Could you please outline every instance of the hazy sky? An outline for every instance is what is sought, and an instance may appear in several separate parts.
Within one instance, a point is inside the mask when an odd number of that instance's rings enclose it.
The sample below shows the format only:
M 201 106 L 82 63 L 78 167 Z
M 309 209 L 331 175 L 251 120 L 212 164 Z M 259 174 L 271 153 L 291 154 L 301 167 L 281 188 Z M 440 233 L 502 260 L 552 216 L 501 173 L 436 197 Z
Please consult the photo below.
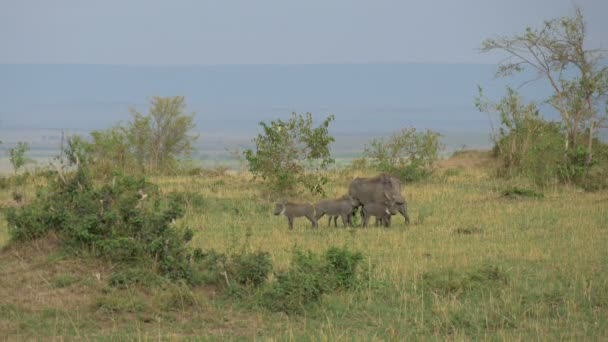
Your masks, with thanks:
M 150 65 L 342 63 L 407 62 L 493 63 L 497 61 L 497 56 L 479 54 L 476 50 L 484 38 L 521 32 L 527 26 L 538 26 L 542 20 L 572 14 L 575 5 L 580 5 L 589 25 L 589 46 L 608 49 L 608 0 L 446 0 L 442 1 L 338 0 L 256 0 L 176 1 L 160 0 L 0 0 L 0 63 L 72 63 Z

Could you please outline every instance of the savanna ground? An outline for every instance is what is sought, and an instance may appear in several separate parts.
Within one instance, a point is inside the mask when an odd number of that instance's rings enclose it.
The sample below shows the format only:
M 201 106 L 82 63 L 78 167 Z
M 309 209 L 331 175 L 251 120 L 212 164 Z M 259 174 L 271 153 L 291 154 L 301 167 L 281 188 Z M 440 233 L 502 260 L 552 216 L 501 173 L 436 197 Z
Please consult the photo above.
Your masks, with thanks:
M 576 188 L 561 186 L 542 190 L 543 197 L 504 196 L 504 190 L 527 184 L 495 179 L 483 153 L 464 153 L 444 162 L 431 180 L 405 186 L 403 192 L 409 204 L 411 224 L 406 226 L 401 216 L 394 216 L 392 228 L 327 228 L 327 218 L 320 219 L 320 229 L 312 230 L 307 219 L 296 219 L 296 229 L 288 231 L 286 218 L 272 215 L 274 199 L 264 195 L 248 176 L 228 174 L 152 178 L 165 191 L 185 191 L 201 194 L 203 199 L 188 206 L 186 216 L 175 224 L 195 227 L 196 233 L 191 245 L 230 253 L 243 249 L 268 251 L 277 269 L 286 268 L 295 249 L 310 250 L 321 253 L 331 246 L 346 246 L 364 254 L 361 282 L 356 290 L 329 294 L 302 315 L 287 315 L 248 305 L 208 285 L 192 289 L 176 284 L 153 288 L 139 287 L 120 289 L 109 287 L 107 281 L 112 265 L 86 256 L 74 258 L 57 247 L 57 239 L 51 236 L 31 243 L 9 245 L 6 221 L 0 216 L 0 244 L 5 246 L 0 254 L 0 339 L 191 339 L 361 340 L 444 339 L 569 340 L 607 340 L 608 334 L 608 192 L 585 193 Z M 352 178 L 374 174 L 367 171 L 336 171 L 331 177 L 328 195 L 333 198 L 344 194 Z M 12 199 L 12 189 L 0 190 L 1 206 L 16 205 Z M 26 198 L 32 194 L 35 184 L 27 184 Z

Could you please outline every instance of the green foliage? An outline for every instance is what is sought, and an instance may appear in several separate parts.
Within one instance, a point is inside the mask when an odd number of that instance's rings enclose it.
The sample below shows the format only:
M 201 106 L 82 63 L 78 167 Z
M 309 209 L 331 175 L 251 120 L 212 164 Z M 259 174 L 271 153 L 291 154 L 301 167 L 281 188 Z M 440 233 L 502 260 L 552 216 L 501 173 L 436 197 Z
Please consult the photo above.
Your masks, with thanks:
M 329 287 L 323 271 L 325 265 L 319 256 L 311 252 L 305 253 L 300 251 L 296 251 L 293 256 L 291 264 L 288 270 L 275 274 L 276 279 L 266 290 L 263 294 L 263 305 L 274 311 L 281 311 L 289 314 L 293 313 L 298 314 L 304 312 L 309 305 L 319 302 L 323 294 L 329 290 Z
M 249 169 L 255 176 L 263 179 L 266 183 L 268 190 L 278 194 L 291 194 L 301 192 L 302 188 L 316 194 L 324 194 L 324 187 L 327 182 L 327 178 L 317 172 L 327 169 L 334 162 L 330 154 L 330 145 L 335 139 L 328 134 L 328 127 L 335 117 L 330 115 L 317 128 L 313 127 L 312 115 L 308 113 L 304 115 L 292 113 L 290 118 L 286 121 L 280 119 L 269 123 L 261 122 L 263 133 L 258 135 L 253 141 L 256 146 L 255 151 L 250 149 L 243 151 L 249 165 Z
M 202 281 L 207 284 L 219 285 L 223 284 L 226 285 L 225 280 L 227 276 L 226 268 L 228 257 L 224 254 L 211 250 L 208 252 L 204 252 L 199 249 L 195 249 L 193 257 L 200 265 Z
M 194 114 L 185 114 L 185 103 L 183 97 L 153 97 L 148 116 L 132 110 L 133 119 L 125 125 L 118 125 L 108 129 L 92 132 L 90 141 L 76 135 L 69 138 L 64 152 L 69 164 L 76 165 L 82 163 L 86 163 L 97 178 L 102 178 L 112 175 L 114 171 L 131 174 L 150 173 L 166 173 L 174 171 L 177 166 L 178 159 L 188 156 L 192 152 L 194 143 L 198 137 L 189 134 L 194 127 Z
M 267 280 L 268 276 L 272 270 L 272 262 L 268 253 L 264 252 L 257 252 L 253 253 L 246 253 L 234 255 L 230 267 L 230 274 L 240 285 L 251 285 L 256 287 L 262 285 Z
M 187 208 L 199 209 L 203 208 L 205 204 L 205 200 L 203 196 L 199 193 L 193 192 L 172 192 L 166 195 L 170 201 L 174 201 L 182 205 Z
M 309 306 L 321 301 L 323 294 L 340 289 L 350 289 L 356 287 L 359 281 L 357 274 L 358 265 L 363 258 L 362 254 L 352 252 L 345 248 L 332 247 L 321 256 L 308 252 L 295 250 L 289 269 L 275 274 L 276 280 L 267 286 L 262 293 L 262 305 L 274 311 L 280 311 L 290 314 L 299 314 L 305 311 Z
M 500 162 L 498 169 L 498 175 L 504 177 L 511 177 L 524 176 L 534 181 L 537 185 L 544 186 L 559 182 L 565 183 L 588 184 L 589 169 L 594 165 L 603 163 L 602 153 L 604 144 L 599 141 L 595 141 L 596 148 L 599 152 L 597 157 L 590 162 L 587 150 L 581 146 L 565 151 L 563 128 L 560 124 L 546 121 L 541 117 L 535 103 L 524 104 L 520 95 L 513 89 L 507 87 L 507 95 L 497 103 L 492 103 L 485 98 L 480 87 L 480 93 L 476 100 L 476 106 L 480 111 L 498 115 L 500 126 L 491 134 L 495 144 L 493 152 Z
M 561 181 L 578 183 L 586 187 L 589 183 L 586 179 L 586 175 L 596 162 L 594 151 L 602 147 L 597 144 L 598 130 L 608 122 L 608 109 L 602 107 L 608 97 L 608 68 L 605 62 L 605 50 L 586 48 L 586 27 L 581 10 L 577 8 L 574 16 L 558 18 L 546 21 L 538 28 L 526 28 L 525 32 L 511 37 L 501 37 L 484 40 L 482 47 L 483 52 L 500 50 L 509 56 L 499 66 L 497 76 L 508 76 L 526 69 L 532 70 L 538 75 L 537 79 L 544 79 L 550 85 L 553 92 L 546 101 L 561 115 L 559 125 L 549 124 L 540 119 L 535 105 L 523 106 L 518 103 L 519 97 L 510 88 L 508 95 L 494 108 L 501 112 L 502 127 L 507 127 L 510 132 L 495 139 L 502 159 L 507 165 L 508 171 L 529 173 L 528 166 L 517 164 L 526 162 L 521 154 L 526 154 L 525 145 L 533 146 L 543 154 L 534 163 L 531 177 L 539 184 L 547 184 L 557 179 Z M 538 144 L 550 147 L 547 164 L 543 164 L 545 151 Z M 538 132 L 554 136 L 550 137 L 537 137 Z M 503 113 L 509 115 L 508 119 L 502 118 Z M 525 127 L 516 127 L 518 123 Z M 558 156 L 560 147 L 562 156 Z M 508 126 L 512 122 L 516 126 Z
M 114 170 L 119 170 L 126 171 L 138 169 L 132 147 L 127 139 L 128 132 L 123 127 L 117 126 L 104 130 L 91 132 L 91 141 L 87 148 L 87 154 L 91 157 L 90 166 L 95 170 L 98 175 L 111 175 Z
M 12 165 L 15 173 L 23 166 L 26 164 L 27 160 L 25 156 L 26 152 L 29 151 L 29 145 L 25 142 L 18 142 L 17 145 L 9 149 L 9 158 Z
M 388 173 L 397 176 L 402 180 L 407 182 L 423 180 L 432 174 L 434 163 L 439 159 L 439 153 L 443 146 L 440 140 L 441 134 L 428 130 L 425 132 L 419 132 L 414 128 L 405 128 L 386 138 L 372 139 L 365 148 L 364 155 L 372 160 L 373 166 L 380 171 Z
M 364 256 L 359 252 L 353 252 L 345 248 L 330 247 L 325 253 L 325 257 L 327 264 L 326 268 L 327 274 L 333 275 L 331 281 L 331 286 L 334 288 L 341 288 L 348 289 L 356 287 L 357 283 L 357 268 Z
M 133 121 L 125 127 L 126 137 L 133 154 L 139 165 L 147 171 L 156 172 L 168 171 L 174 169 L 176 165 L 177 158 L 189 155 L 192 151 L 194 143 L 198 137 L 187 134 L 194 128 L 194 113 L 189 115 L 185 114 L 185 100 L 183 96 L 167 97 L 156 97 L 152 99 L 148 115 L 144 115 L 132 109 Z
M 33 202 L 20 208 L 9 208 L 6 215 L 12 241 L 20 241 L 34 239 L 53 231 L 60 236 L 64 245 L 75 251 L 84 249 L 93 254 L 124 265 L 148 267 L 170 279 L 183 279 L 191 283 L 197 283 L 198 279 L 191 261 L 193 252 L 187 245 L 188 240 L 192 238 L 192 232 L 188 230 L 180 230 L 172 226 L 171 222 L 184 214 L 183 206 L 179 202 L 168 200 L 161 196 L 156 186 L 148 182 L 144 179 L 116 174 L 112 180 L 104 184 L 98 185 L 93 182 L 86 168 L 81 167 L 69 177 L 50 183 L 48 187 L 39 191 Z M 120 278 L 117 274 L 116 283 L 127 283 L 135 278 L 129 275 Z

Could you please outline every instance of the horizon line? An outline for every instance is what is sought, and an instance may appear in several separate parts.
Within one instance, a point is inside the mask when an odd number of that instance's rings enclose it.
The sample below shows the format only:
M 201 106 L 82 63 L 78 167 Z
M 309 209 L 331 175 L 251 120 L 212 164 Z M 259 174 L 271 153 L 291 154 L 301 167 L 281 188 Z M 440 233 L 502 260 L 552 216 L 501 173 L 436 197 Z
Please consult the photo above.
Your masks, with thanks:
M 426 62 L 381 62 L 333 62 L 311 63 L 238 63 L 214 64 L 134 64 L 126 63 L 122 64 L 106 63 L 83 63 L 79 62 L 75 63 L 65 62 L 0 62 L 0 66 L 93 66 L 116 67 L 134 67 L 138 68 L 155 67 L 185 68 L 190 67 L 245 67 L 282 66 L 286 67 L 291 66 L 338 66 L 351 65 L 355 66 L 360 65 L 473 65 L 494 66 L 500 63 L 476 62 L 436 62 L 432 61 Z

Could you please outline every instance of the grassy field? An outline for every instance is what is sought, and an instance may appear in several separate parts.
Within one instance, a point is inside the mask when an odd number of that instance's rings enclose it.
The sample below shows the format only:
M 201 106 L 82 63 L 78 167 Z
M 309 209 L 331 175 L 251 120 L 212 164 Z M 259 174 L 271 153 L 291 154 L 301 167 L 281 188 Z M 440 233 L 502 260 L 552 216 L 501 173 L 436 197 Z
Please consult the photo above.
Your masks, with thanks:
M 164 192 L 184 191 L 202 194 L 203 204 L 189 207 L 185 217 L 175 224 L 194 227 L 196 234 L 192 244 L 205 250 L 232 252 L 243 249 L 268 251 L 277 269 L 287 267 L 294 248 L 322 252 L 331 246 L 347 246 L 364 254 L 365 281 L 354 291 L 345 291 L 325 296 L 322 302 L 300 315 L 287 315 L 249 306 L 208 286 L 192 289 L 177 284 L 160 288 L 111 289 L 105 281 L 113 265 L 87 257 L 76 259 L 63 253 L 53 237 L 26 244 L 10 245 L 0 252 L 0 332 L 1 339 L 167 339 L 196 338 L 216 340 L 234 339 L 319 340 L 401 340 L 405 339 L 466 340 L 472 339 L 495 340 L 607 340 L 608 334 L 608 192 L 588 193 L 567 186 L 544 189 L 542 197 L 505 197 L 502 192 L 515 184 L 493 178 L 480 156 L 461 155 L 444 163 L 433 179 L 423 183 L 407 184 L 404 189 L 412 222 L 406 226 L 402 217 L 394 216 L 392 228 L 328 228 L 325 217 L 320 222 L 320 229 L 312 230 L 306 219 L 296 219 L 296 229 L 288 231 L 286 218 L 272 215 L 273 199 L 263 194 L 247 175 L 231 175 L 153 178 Z M 353 178 L 371 173 L 343 170 L 331 175 L 330 198 L 342 195 Z M 14 205 L 10 189 L 0 190 L 0 202 L 3 207 Z M 6 221 L 0 218 L 0 245 L 8 244 Z

